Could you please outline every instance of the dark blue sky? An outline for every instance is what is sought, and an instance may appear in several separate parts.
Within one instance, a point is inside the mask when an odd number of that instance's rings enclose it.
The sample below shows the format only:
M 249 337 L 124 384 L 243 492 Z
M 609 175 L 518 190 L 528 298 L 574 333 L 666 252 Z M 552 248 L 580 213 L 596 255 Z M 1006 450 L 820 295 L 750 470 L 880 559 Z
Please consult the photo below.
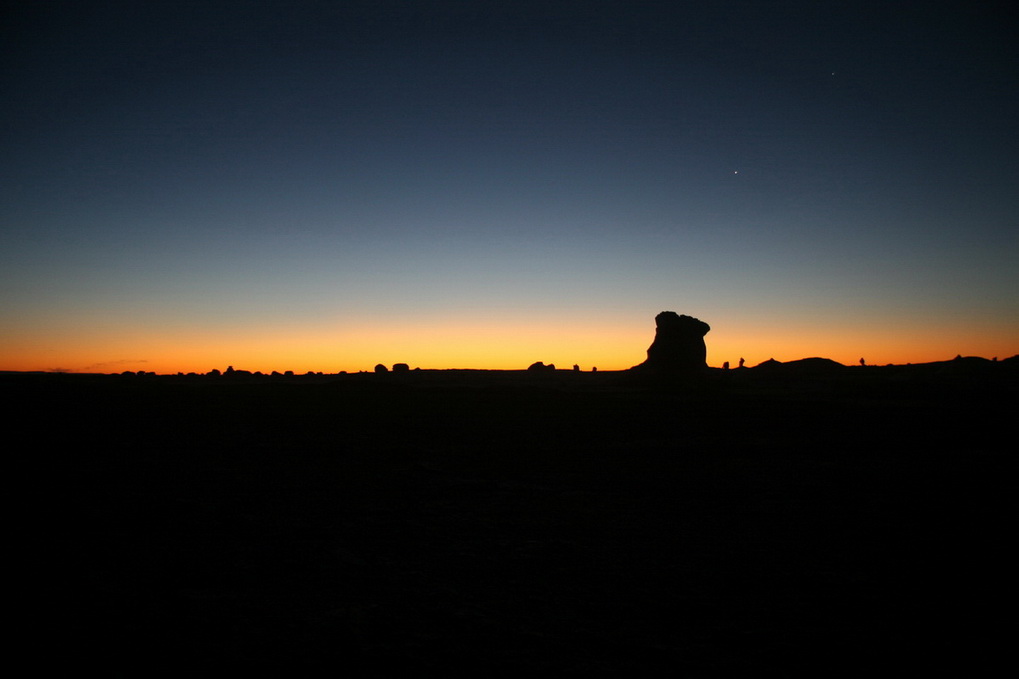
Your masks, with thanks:
M 9 369 L 173 366 L 172 346 L 183 347 L 179 369 L 207 369 L 236 355 L 271 370 L 275 355 L 314 369 L 358 369 L 388 358 L 435 367 L 505 367 L 528 358 L 626 367 L 642 360 L 651 317 L 666 308 L 709 321 L 709 362 L 825 355 L 848 362 L 864 351 L 879 361 L 933 360 L 961 353 L 1007 354 L 1019 351 L 1017 64 L 1015 27 L 1003 3 L 746 3 L 587 2 L 25 3 L 5 10 L 2 46 L 3 136 L 0 182 L 0 335 Z

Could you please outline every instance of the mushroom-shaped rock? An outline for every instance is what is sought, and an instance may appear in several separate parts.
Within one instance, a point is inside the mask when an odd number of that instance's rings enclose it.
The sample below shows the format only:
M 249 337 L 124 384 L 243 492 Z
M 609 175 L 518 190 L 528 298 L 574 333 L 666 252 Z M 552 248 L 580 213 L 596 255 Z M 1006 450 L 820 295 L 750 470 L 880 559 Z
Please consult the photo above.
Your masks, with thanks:
M 706 368 L 706 346 L 703 337 L 711 330 L 708 324 L 694 317 L 678 314 L 672 311 L 663 311 L 656 316 L 656 334 L 653 342 L 647 351 L 647 360 L 636 368 L 664 374 L 679 374 L 690 375 L 702 373 Z

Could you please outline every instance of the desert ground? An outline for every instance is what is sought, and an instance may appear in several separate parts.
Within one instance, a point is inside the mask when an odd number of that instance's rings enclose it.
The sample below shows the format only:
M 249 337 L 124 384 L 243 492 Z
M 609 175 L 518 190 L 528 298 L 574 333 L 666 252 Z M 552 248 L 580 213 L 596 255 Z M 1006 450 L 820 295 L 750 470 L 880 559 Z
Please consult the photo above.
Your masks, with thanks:
M 66 661 L 116 674 L 254 668 L 367 675 L 396 670 L 431 675 L 454 669 L 515 676 L 541 669 L 566 674 L 674 672 L 680 676 L 859 675 L 876 671 L 987 672 L 1009 652 L 1015 573 L 1006 546 L 1014 540 L 1014 436 L 1019 377 L 1016 361 L 961 360 L 915 366 L 835 367 L 808 362 L 727 371 L 715 370 L 695 382 L 639 378 L 628 372 L 427 371 L 295 377 L 1 374 L 0 383 L 13 405 L 11 431 L 28 430 L 29 438 L 7 450 L 28 483 L 15 489 L 25 547 L 24 630 L 40 651 L 37 666 Z

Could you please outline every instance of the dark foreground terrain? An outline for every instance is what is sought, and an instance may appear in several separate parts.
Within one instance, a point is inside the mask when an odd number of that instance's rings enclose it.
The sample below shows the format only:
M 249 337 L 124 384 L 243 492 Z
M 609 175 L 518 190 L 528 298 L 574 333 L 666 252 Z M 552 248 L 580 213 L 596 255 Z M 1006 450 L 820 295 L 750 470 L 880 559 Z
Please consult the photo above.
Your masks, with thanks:
M 1013 451 L 1018 379 L 1011 364 L 915 366 L 911 367 L 715 371 L 703 385 L 683 388 L 622 374 L 441 372 L 258 379 L 6 374 L 0 377 L 5 394 L 16 402 L 13 431 L 32 430 L 29 440 L 8 454 L 28 461 L 30 483 L 17 491 L 16 521 L 28 547 L 22 625 L 39 667 L 63 663 L 115 673 L 147 674 L 164 670 L 270 668 L 372 675 L 394 669 L 432 675 L 454 667 L 491 674 L 673 671 L 681 676 L 870 674 L 875 671 L 982 672 L 1008 656 L 1014 607 L 1012 562 L 1005 555 L 1015 538 Z

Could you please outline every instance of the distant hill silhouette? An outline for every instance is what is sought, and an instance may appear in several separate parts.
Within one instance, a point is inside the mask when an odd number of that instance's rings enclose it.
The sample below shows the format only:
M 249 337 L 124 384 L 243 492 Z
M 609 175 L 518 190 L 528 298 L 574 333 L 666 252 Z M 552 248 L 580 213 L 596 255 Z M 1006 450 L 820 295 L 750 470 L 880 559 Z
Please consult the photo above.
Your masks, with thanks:
M 781 362 L 774 359 L 770 359 L 756 366 L 757 369 L 770 370 L 780 369 L 787 374 L 795 373 L 800 374 L 814 374 L 824 372 L 830 372 L 845 369 L 845 365 L 831 359 L 816 357 L 813 357 L 785 362 Z
M 539 361 L 530 365 L 527 369 L 530 372 L 553 372 L 557 369 L 554 364 L 550 364 L 546 365 L 543 362 Z

